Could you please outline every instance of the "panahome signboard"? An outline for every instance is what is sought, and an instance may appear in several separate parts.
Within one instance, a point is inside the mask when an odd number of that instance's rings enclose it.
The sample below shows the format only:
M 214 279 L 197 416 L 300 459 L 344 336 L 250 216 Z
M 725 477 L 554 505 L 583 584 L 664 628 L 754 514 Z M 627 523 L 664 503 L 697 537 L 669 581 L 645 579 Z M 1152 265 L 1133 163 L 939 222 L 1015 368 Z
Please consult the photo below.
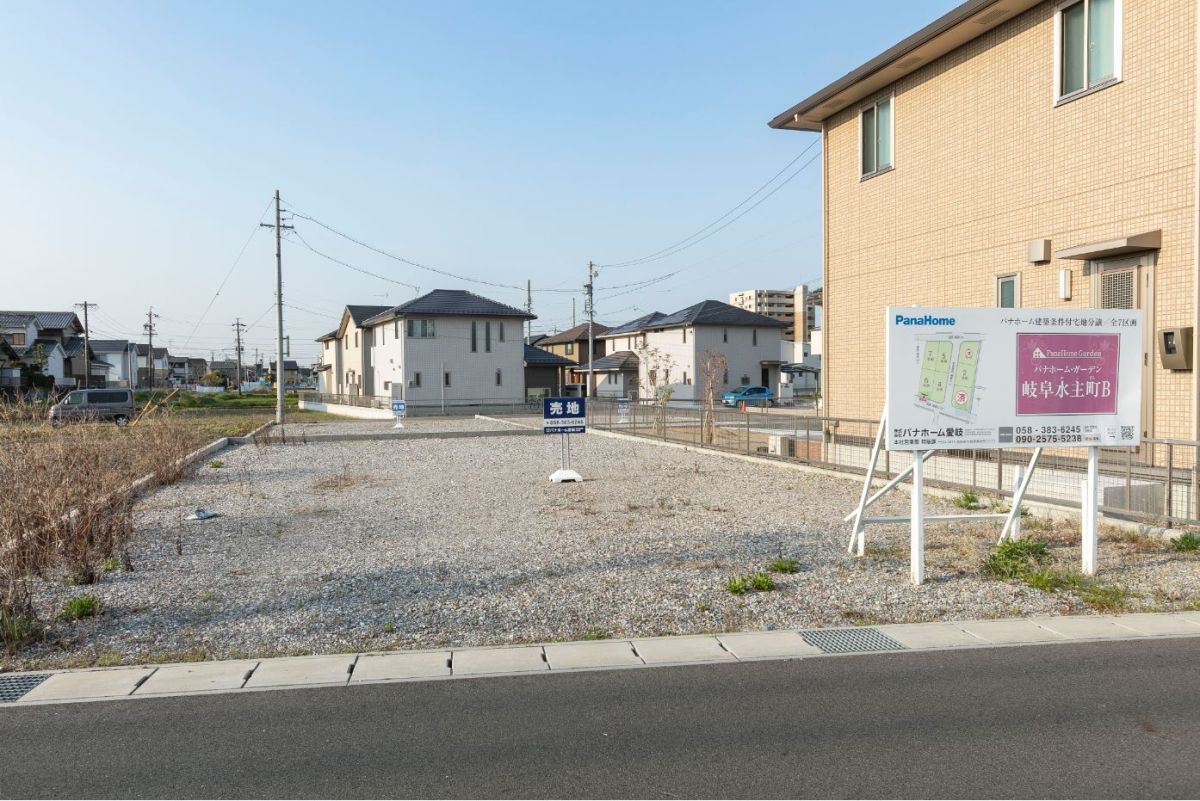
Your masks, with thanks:
M 1142 314 L 1137 310 L 888 307 L 886 325 L 886 445 L 889 450 L 983 449 L 1067 446 L 1134 445 L 1140 443 L 1143 354 Z

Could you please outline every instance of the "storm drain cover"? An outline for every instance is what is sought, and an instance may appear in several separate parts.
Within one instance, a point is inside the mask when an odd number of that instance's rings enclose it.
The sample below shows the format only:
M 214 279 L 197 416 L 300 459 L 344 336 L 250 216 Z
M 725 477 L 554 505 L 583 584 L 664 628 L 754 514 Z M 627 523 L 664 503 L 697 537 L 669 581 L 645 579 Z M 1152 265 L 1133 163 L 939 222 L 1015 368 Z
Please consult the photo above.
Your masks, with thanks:
M 799 632 L 805 642 L 820 649 L 826 653 L 842 653 L 869 652 L 893 650 L 907 650 L 905 646 L 874 628 L 855 628 L 853 629 L 828 629 L 804 630 Z
M 11 703 L 17 701 L 48 678 L 52 674 L 46 673 L 37 674 L 5 675 L 0 674 L 0 703 Z

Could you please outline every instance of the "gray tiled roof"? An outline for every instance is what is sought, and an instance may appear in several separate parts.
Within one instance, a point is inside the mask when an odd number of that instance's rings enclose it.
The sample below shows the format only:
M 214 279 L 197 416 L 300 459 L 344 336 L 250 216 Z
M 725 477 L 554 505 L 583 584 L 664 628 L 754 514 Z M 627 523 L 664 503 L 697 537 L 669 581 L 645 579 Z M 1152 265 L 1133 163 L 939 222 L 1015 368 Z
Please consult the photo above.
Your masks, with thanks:
M 524 360 L 527 366 L 575 366 L 575 363 L 558 355 L 528 344 L 524 346 Z
M 506 317 L 524 319 L 536 319 L 536 316 L 518 308 L 497 302 L 468 291 L 437 289 L 415 299 L 386 310 L 376 315 L 366 322 L 380 322 L 394 318 L 450 316 L 467 317 Z
M 82 327 L 75 312 L 65 311 L 34 311 L 0 310 L 0 324 L 8 326 L 15 325 L 24 325 L 31 321 L 35 321 L 35 325 L 40 329 L 66 329 L 75 327 L 82 331 Z
M 92 350 L 93 354 L 102 353 L 117 352 L 125 350 L 131 344 L 126 340 L 113 340 L 91 339 L 89 344 Z
M 337 329 L 321 336 L 314 341 L 322 341 L 333 340 L 337 338 Z
M 64 352 L 68 357 L 72 357 L 79 353 L 83 347 L 84 341 L 82 337 L 68 337 L 63 344 Z
M 664 328 L 688 325 L 719 325 L 726 326 L 787 327 L 784 322 L 715 300 L 706 300 L 669 315 L 655 322 L 651 327 Z
M 390 307 L 378 305 L 347 305 L 346 309 L 349 313 L 352 320 L 355 325 L 361 327 L 366 320 L 389 310 Z M 336 331 L 332 333 L 336 338 Z
M 136 345 L 137 355 L 140 356 L 147 356 L 149 345 L 147 344 L 140 343 Z M 166 348 L 154 347 L 154 358 L 166 358 L 168 355 Z
M 655 311 L 618 326 L 608 329 L 605 333 L 606 337 L 621 334 L 633 333 L 649 327 L 654 323 L 666 316 L 660 312 Z
M 637 371 L 639 364 L 639 358 L 633 351 L 618 351 L 595 360 L 592 365 L 592 371 Z M 586 372 L 587 365 L 580 365 L 575 369 L 579 372 Z
M 541 344 L 545 345 L 554 344 L 562 344 L 588 339 L 588 324 L 585 322 L 541 340 Z M 593 323 L 593 332 L 594 336 L 598 337 L 610 330 L 608 326 L 598 323 Z
M 34 349 L 40 345 L 48 352 L 57 347 L 61 348 L 59 341 L 55 339 L 43 338 L 38 338 L 28 345 L 23 353 L 28 356 Z

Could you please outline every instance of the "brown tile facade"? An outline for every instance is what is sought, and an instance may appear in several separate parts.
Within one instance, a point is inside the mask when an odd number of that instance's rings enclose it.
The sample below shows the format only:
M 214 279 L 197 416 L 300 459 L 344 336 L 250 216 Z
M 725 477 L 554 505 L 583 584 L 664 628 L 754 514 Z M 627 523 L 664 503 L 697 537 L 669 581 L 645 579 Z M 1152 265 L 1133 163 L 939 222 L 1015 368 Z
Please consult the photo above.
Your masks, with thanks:
M 1147 328 L 1193 324 L 1196 273 L 1195 140 L 1195 3 L 1179 0 L 1123 0 L 1122 82 L 1056 107 L 1054 100 L 1054 2 L 1044 2 L 897 82 L 886 94 L 894 92 L 894 170 L 860 180 L 858 111 L 867 100 L 826 120 L 824 147 L 826 221 L 824 382 L 827 410 L 834 416 L 877 418 L 884 391 L 884 307 L 891 305 L 996 306 L 996 276 L 1020 274 L 1020 306 L 1090 306 L 1092 280 L 1085 261 L 1059 260 L 1036 264 L 1027 261 L 1026 242 L 1050 238 L 1054 250 L 1162 229 L 1162 242 L 1148 295 L 1154 306 Z M 1164 371 L 1150 349 L 1152 396 L 1149 436 L 1194 438 L 1193 373 Z M 1057 299 L 1058 275 L 1063 267 L 1072 270 L 1072 300 Z

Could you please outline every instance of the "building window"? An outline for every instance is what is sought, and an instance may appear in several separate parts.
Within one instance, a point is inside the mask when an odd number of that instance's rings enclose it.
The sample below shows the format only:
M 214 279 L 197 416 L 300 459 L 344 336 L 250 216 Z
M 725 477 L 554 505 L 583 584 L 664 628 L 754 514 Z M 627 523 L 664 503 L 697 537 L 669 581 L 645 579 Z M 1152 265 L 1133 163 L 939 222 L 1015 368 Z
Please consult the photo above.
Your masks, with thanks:
M 502 386 L 502 370 L 498 367 L 495 372 L 495 386 Z
M 892 111 L 893 97 L 888 97 L 863 110 L 860 116 L 861 142 L 861 175 L 865 178 L 890 169 L 893 162 L 893 115 Z
M 448 372 L 444 372 L 444 387 L 451 387 L 451 373 L 447 371 Z
M 389 381 L 384 381 L 383 384 L 383 388 L 386 390 L 390 390 L 391 382 Z
M 575 348 L 575 342 L 569 342 L 565 344 L 565 351 L 566 355 L 573 355 Z
M 687 371 L 683 371 L 682 383 L 687 386 L 689 383 L 688 375 Z
M 728 330 L 726 327 L 722 332 L 723 338 L 723 342 L 726 343 L 728 342 Z
M 416 387 L 421 387 L 421 374 L 419 371 L 413 373 L 413 376 L 410 382 L 411 386 Z
M 329 341 L 324 342 L 324 350 L 328 350 L 330 345 Z M 18 344 L 14 342 L 13 344 Z
M 471 328 L 470 340 L 471 344 L 471 352 L 477 352 L 477 325 L 476 321 L 471 321 Z
M 433 338 L 435 335 L 435 329 L 434 320 L 430 319 L 408 319 L 406 322 L 406 332 L 408 337 L 413 338 Z
M 722 383 L 727 386 L 729 382 L 729 376 L 728 371 L 726 368 L 723 372 L 723 376 Z
M 1055 29 L 1058 42 L 1056 52 L 1056 97 L 1062 100 L 1119 79 L 1120 70 L 1119 57 L 1120 0 L 1079 0 L 1061 7 L 1057 16 Z
M 498 341 L 503 342 L 505 341 L 504 323 L 502 321 L 498 323 Z
M 752 329 L 752 345 L 757 346 L 758 344 L 757 329 Z
M 357 348 L 359 345 L 359 335 L 358 331 L 354 331 L 354 346 Z
M 1018 274 L 997 277 L 996 282 L 997 306 L 1001 308 L 1020 308 L 1020 278 Z
M 682 342 L 686 343 L 687 341 L 687 331 L 686 327 L 685 327 L 681 329 L 682 333 Z
M 399 321 L 398 319 L 394 321 L 394 339 L 398 339 L 400 335 L 399 332 Z
M 485 321 L 485 352 L 491 352 L 491 321 Z
M 379 331 L 379 345 L 382 345 L 386 343 L 386 326 L 380 326 Z

